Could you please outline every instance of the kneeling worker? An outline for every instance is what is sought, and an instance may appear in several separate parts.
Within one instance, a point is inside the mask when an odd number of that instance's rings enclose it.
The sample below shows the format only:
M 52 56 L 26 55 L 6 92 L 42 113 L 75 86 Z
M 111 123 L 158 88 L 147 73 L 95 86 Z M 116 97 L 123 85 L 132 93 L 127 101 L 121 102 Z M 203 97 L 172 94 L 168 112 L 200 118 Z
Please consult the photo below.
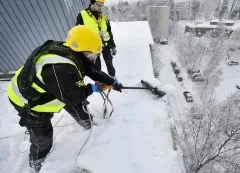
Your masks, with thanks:
M 102 42 L 100 36 L 94 30 L 87 26 L 81 25 L 76 25 L 69 32 L 65 42 L 61 42 L 49 40 L 44 43 L 43 45 L 35 49 L 29 57 L 23 67 L 18 70 L 8 86 L 8 96 L 11 103 L 18 112 L 20 119 L 19 123 L 22 127 L 26 127 L 30 135 L 30 145 L 29 163 L 30 167 L 37 172 L 41 169 L 42 163 L 52 147 L 53 137 L 53 128 L 51 123 L 51 119 L 54 113 L 58 112 L 63 108 L 82 126 L 87 129 L 92 128 L 92 117 L 87 108 L 86 99 L 94 92 L 100 92 L 106 89 L 112 88 L 117 91 L 121 91 L 121 84 L 100 70 L 93 62 L 102 51 Z M 95 84 L 84 84 L 84 76 L 89 76 L 92 80 L 99 81 Z

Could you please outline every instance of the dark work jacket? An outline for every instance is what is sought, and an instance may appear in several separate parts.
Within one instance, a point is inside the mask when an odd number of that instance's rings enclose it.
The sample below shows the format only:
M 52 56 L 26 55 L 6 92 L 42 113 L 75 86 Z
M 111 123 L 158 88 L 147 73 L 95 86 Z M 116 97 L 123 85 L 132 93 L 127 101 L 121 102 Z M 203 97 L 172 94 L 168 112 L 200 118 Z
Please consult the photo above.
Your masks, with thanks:
M 112 31 L 111 30 L 111 26 L 109 20 L 107 20 L 107 30 L 110 36 L 110 40 L 109 40 L 107 45 L 108 45 L 109 48 L 113 48 L 116 47 L 113 37 Z M 81 13 L 79 13 L 77 17 L 76 25 L 84 25 L 83 19 L 81 15 Z M 90 7 L 89 7 L 84 10 L 90 10 L 93 15 L 94 15 L 97 20 L 98 20 L 99 15 L 103 12 L 92 11 Z
M 78 87 L 76 83 L 80 80 L 80 76 L 78 71 L 76 67 L 70 64 L 64 64 L 58 63 L 60 64 L 54 64 L 46 65 L 43 67 L 41 75 L 42 75 L 43 81 L 48 91 L 58 99 L 66 104 L 70 106 L 75 106 L 82 103 L 83 101 L 87 99 L 88 96 L 92 94 L 92 89 L 90 83 L 86 86 L 82 86 Z M 83 76 L 87 76 L 91 78 L 91 79 L 95 81 L 99 81 L 108 85 L 112 85 L 114 83 L 114 79 L 109 76 L 105 73 L 99 70 L 94 63 L 90 61 L 82 54 L 81 53 L 81 57 L 77 57 L 79 58 L 79 63 L 81 67 L 81 72 Z

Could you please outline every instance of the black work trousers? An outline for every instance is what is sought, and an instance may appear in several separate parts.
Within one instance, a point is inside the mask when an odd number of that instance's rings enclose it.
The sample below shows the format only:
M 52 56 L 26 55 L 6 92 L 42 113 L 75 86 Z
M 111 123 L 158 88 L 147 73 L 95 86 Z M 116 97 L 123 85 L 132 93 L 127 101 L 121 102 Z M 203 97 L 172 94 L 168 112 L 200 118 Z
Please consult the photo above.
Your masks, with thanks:
M 116 72 L 115 73 L 115 69 L 113 65 L 113 56 L 111 55 L 111 51 L 109 47 L 105 46 L 104 45 L 102 53 L 103 57 L 104 60 L 107 68 L 108 74 L 113 77 L 114 77 Z M 99 68 L 101 71 L 101 63 L 100 56 L 98 56 L 95 62 L 95 63 Z
M 51 121 L 52 116 L 53 118 L 53 113 L 37 112 L 32 111 L 30 112 L 25 111 L 23 108 L 18 106 L 11 102 L 15 108 L 18 112 L 18 115 L 21 117 L 19 122 L 20 126 L 25 127 L 26 127 L 29 133 L 30 137 L 30 141 L 31 145 L 30 144 L 29 162 L 33 161 L 34 162 L 41 159 L 44 159 L 50 151 L 52 147 L 53 139 L 53 129 Z M 65 106 L 64 108 L 79 124 L 87 129 L 91 128 L 91 124 L 88 113 L 84 111 L 82 105 L 79 105 L 75 106 Z M 87 110 L 87 106 L 84 106 L 84 109 Z M 81 121 L 86 120 L 84 123 Z M 92 116 L 90 115 L 90 116 L 92 120 Z
M 50 151 L 52 147 L 53 139 L 53 130 L 52 125 L 50 119 L 49 122 L 45 122 L 45 125 L 42 127 L 27 127 L 30 137 L 30 144 L 31 142 L 29 158 L 34 161 L 45 158 Z
M 16 106 L 18 105 L 13 104 L 15 108 L 18 112 L 18 115 L 21 117 L 19 122 L 20 126 L 25 127 L 26 127 L 29 133 L 30 137 L 30 144 L 31 142 L 30 148 L 29 159 L 34 162 L 40 159 L 44 159 L 50 151 L 52 147 L 53 137 L 53 128 L 51 122 L 51 118 L 53 117 L 53 113 L 37 112 L 28 112 L 23 109 L 23 108 Z

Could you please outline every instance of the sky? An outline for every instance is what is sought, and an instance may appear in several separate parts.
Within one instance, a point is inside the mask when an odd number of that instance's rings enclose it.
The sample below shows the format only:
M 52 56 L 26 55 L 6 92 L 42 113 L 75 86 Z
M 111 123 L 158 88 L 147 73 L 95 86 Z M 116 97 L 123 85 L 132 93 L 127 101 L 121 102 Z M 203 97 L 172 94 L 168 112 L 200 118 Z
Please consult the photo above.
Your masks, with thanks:
M 63 110 L 52 119 L 52 123 L 54 128 L 54 137 L 53 148 L 43 164 L 40 173 L 77 173 L 79 168 L 87 169 L 95 173 L 147 173 L 151 172 L 156 173 L 162 172 L 167 173 L 183 173 L 184 171 L 180 150 L 174 147 L 174 142 L 172 138 L 171 130 L 175 123 L 188 105 L 185 101 L 180 88 L 173 75 L 166 74 L 173 74 L 169 65 L 171 58 L 175 58 L 174 48 L 170 45 L 156 51 L 162 51 L 163 65 L 160 72 L 162 77 L 158 80 L 153 78 L 153 69 L 149 44 L 153 43 L 152 37 L 147 22 L 128 22 L 126 23 L 112 23 L 112 29 L 118 52 L 113 61 L 116 69 L 118 80 L 125 86 L 141 86 L 140 81 L 142 79 L 150 82 L 155 86 L 167 93 L 167 95 L 160 99 L 155 97 L 148 90 L 124 90 L 122 93 L 111 91 L 110 98 L 114 107 L 114 111 L 112 117 L 108 119 L 102 119 L 103 107 L 103 101 L 100 95 L 96 93 L 89 97 L 90 104 L 89 108 L 97 125 L 90 130 L 85 130 L 76 123 L 70 115 Z M 0 173 L 24 173 L 28 171 L 29 136 L 25 134 L 25 129 L 18 125 L 19 118 L 16 112 L 10 104 L 6 95 L 6 89 L 8 82 L 0 82 L 0 89 Z M 108 114 L 112 108 L 108 103 Z M 88 77 L 85 82 L 92 82 Z M 79 150 L 84 145 L 83 149 L 79 154 Z M 103 66 L 103 71 L 106 71 L 106 66 Z M 88 138 L 88 143 L 84 144 Z M 173 114 L 179 115 L 174 117 Z

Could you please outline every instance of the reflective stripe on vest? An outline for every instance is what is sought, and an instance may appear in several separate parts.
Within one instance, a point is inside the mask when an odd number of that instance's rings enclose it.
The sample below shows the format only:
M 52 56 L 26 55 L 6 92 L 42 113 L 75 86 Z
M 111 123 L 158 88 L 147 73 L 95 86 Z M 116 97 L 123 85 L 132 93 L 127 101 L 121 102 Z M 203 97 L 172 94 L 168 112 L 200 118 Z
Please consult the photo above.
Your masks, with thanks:
M 110 35 L 107 30 L 107 21 L 106 17 L 102 14 L 99 16 L 98 20 L 96 19 L 94 15 L 89 15 L 87 11 L 86 10 L 82 10 L 81 13 L 81 17 L 82 15 L 84 25 L 88 25 L 89 26 L 93 29 L 98 33 L 99 33 L 101 37 L 104 40 L 102 41 L 106 41 L 110 40 Z
M 43 66 L 47 64 L 52 64 L 63 63 L 67 64 L 65 63 L 71 64 L 77 68 L 75 69 L 78 69 L 74 62 L 66 58 L 62 57 L 58 55 L 52 54 L 49 54 L 41 56 L 37 62 L 36 63 L 35 67 L 36 71 L 36 75 L 41 82 L 44 83 L 42 79 L 41 73 L 42 71 Z M 85 86 L 85 84 L 83 80 L 83 77 L 80 71 L 78 70 L 81 80 L 77 82 L 77 85 L 80 86 Z
M 20 69 L 16 71 L 15 75 L 11 80 L 11 81 L 8 86 L 8 89 L 7 90 L 9 99 L 15 103 L 17 105 L 21 107 L 23 107 L 25 103 L 26 104 L 29 102 L 23 97 L 18 88 L 17 81 L 17 77 L 21 71 L 23 67 L 20 68 Z
M 57 55 L 49 54 L 40 57 L 35 66 L 36 72 L 36 74 L 40 81 L 44 83 L 42 79 L 41 73 L 42 71 L 43 66 L 47 64 L 67 63 L 74 65 L 77 68 L 75 64 L 70 60 Z M 19 90 L 17 83 L 17 78 L 22 69 L 22 67 L 18 70 L 17 70 L 15 75 L 12 79 L 8 87 L 8 95 L 9 99 L 17 105 L 24 108 L 24 104 L 28 104 L 28 100 L 23 97 Z M 42 105 L 38 105 L 30 109 L 38 112 L 59 112 L 65 105 L 64 103 L 56 99 Z M 44 90 L 34 83 L 33 82 L 32 87 L 33 88 L 39 92 L 42 93 L 47 92 Z M 83 80 L 80 70 L 79 72 L 81 79 L 82 80 L 76 83 L 79 86 L 85 86 L 84 82 L 83 84 Z

